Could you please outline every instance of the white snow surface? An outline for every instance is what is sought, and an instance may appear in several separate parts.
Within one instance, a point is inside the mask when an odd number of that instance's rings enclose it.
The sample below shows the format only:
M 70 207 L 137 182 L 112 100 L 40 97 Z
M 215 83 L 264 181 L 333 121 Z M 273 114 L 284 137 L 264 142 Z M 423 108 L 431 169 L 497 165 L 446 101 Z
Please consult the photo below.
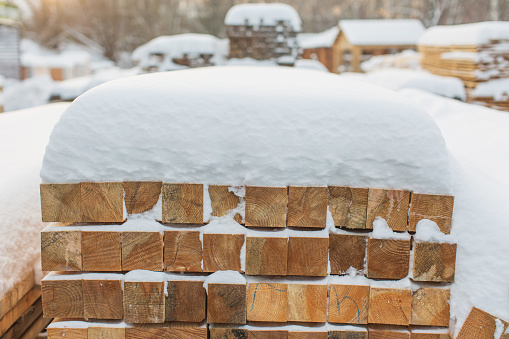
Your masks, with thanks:
M 393 20 L 384 19 L 380 20 L 343 20 L 339 21 L 339 27 L 351 44 L 360 46 L 364 45 L 387 46 L 416 45 L 421 35 L 424 31 L 424 27 L 421 21 L 414 19 L 395 19 Z
M 416 228 L 416 232 L 414 236 L 414 240 L 418 242 L 439 243 L 457 243 L 456 237 L 450 234 L 445 234 L 441 232 L 437 224 L 433 221 L 426 219 L 422 219 L 417 223 Z
M 429 28 L 422 34 L 419 40 L 419 45 L 438 46 L 454 46 L 469 45 L 467 46 L 488 44 L 492 40 L 509 40 L 509 22 L 499 21 L 489 21 L 485 22 L 481 22 L 468 24 L 454 25 L 442 25 Z
M 505 101 L 509 100 L 509 78 L 504 78 L 502 79 L 495 79 L 485 82 L 480 83 L 471 93 L 473 97 L 491 97 L 498 101 Z
M 361 63 L 361 67 L 362 71 L 366 72 L 370 72 L 390 68 L 398 68 L 420 70 L 421 68 L 420 62 L 421 58 L 421 54 L 413 50 L 409 49 L 410 50 L 405 50 L 399 53 L 374 56 L 367 60 Z
M 452 194 L 448 155 L 440 131 L 429 116 L 393 92 L 349 79 L 314 71 L 285 68 L 213 67 L 144 75 L 112 81 L 92 89 L 74 101 L 53 130 L 40 175 L 44 182 L 61 183 L 91 181 L 156 180 L 210 184 L 283 186 L 288 185 L 336 185 L 409 189 L 421 193 Z
M 329 72 L 329 71 L 326 66 L 321 63 L 321 62 L 317 60 L 307 59 L 299 59 L 295 61 L 294 67 L 298 68 L 302 68 L 319 71 L 324 72 Z
M 24 109 L 36 106 L 44 105 L 48 103 L 53 89 L 54 83 L 48 74 L 25 79 L 24 81 L 14 82 L 9 81 L 4 90 L 4 112 Z
M 308 49 L 326 47 L 332 47 L 338 36 L 339 32 L 339 26 L 334 26 L 322 32 L 316 33 L 302 33 L 298 34 L 297 38 L 298 42 L 300 48 L 304 49 Z
M 276 26 L 280 20 L 291 25 L 294 31 L 299 32 L 301 29 L 301 20 L 297 11 L 291 5 L 280 3 L 249 3 L 247 4 L 239 4 L 230 8 L 225 17 L 225 25 L 236 26 L 248 25 L 255 26 Z
M 373 223 L 373 230 L 372 234 L 373 238 L 378 239 L 391 239 L 406 240 L 410 240 L 412 236 L 406 232 L 401 233 L 393 231 L 388 225 L 385 219 L 377 216 Z
M 247 280 L 242 274 L 236 271 L 226 270 L 228 271 L 218 271 L 211 274 L 205 277 L 204 282 L 204 287 L 208 292 L 208 284 L 247 284 Z
M 40 180 L 39 175 L 45 146 L 49 139 L 49 135 L 54 125 L 68 104 L 60 103 L 18 111 L 0 114 L 0 235 L 0 273 L 0 298 L 10 289 L 33 267 L 32 263 L 38 260 L 40 249 L 40 237 L 39 233 L 44 227 L 41 218 L 39 188 Z

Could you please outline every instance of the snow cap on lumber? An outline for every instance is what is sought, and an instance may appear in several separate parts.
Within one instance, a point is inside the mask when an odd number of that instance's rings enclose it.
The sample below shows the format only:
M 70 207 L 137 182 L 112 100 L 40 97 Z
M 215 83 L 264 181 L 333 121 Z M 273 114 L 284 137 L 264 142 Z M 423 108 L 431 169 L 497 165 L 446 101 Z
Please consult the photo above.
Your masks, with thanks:
M 509 22 L 491 21 L 487 22 L 481 22 L 468 24 L 435 26 L 427 29 L 422 35 L 419 41 L 419 45 L 436 46 L 474 46 L 488 44 L 494 40 L 509 40 Z
M 301 29 L 301 20 L 299 15 L 293 7 L 287 4 L 277 3 L 250 3 L 236 5 L 230 8 L 225 17 L 225 25 L 236 26 L 250 25 L 251 26 L 277 26 L 280 21 L 287 23 L 298 33 Z
M 419 38 L 424 31 L 424 27 L 420 20 L 412 19 L 397 19 L 391 20 L 385 19 L 383 20 L 340 20 L 339 25 L 340 29 L 352 45 L 363 46 L 401 46 L 416 45 Z

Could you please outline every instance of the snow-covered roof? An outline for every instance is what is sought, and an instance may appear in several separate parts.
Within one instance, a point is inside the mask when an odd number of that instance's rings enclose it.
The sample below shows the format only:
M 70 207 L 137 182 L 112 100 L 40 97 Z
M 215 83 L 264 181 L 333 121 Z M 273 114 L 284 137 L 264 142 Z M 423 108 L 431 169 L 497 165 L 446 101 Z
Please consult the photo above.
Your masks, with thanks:
M 76 99 L 56 125 L 47 148 L 41 173 L 44 182 L 116 181 L 129 180 L 163 180 L 169 182 L 190 182 L 237 185 L 347 185 L 363 187 L 404 188 L 426 193 L 451 193 L 448 155 L 440 132 L 430 117 L 418 108 L 403 101 L 393 91 L 320 72 L 292 68 L 210 67 L 164 73 L 156 73 L 115 80 L 94 88 Z
M 266 25 L 273 26 L 277 25 L 279 21 L 284 21 L 291 25 L 294 31 L 301 31 L 301 20 L 299 15 L 293 7 L 287 4 L 277 3 L 249 3 L 247 4 L 239 4 L 230 8 L 225 17 L 225 25 L 237 26 L 246 25 L 246 24 L 254 26 Z
M 78 65 L 88 65 L 90 61 L 91 57 L 89 53 L 82 51 L 65 51 L 61 53 L 33 52 L 29 52 L 21 54 L 21 62 L 22 66 L 26 67 L 57 68 L 70 68 L 74 67 Z
M 429 28 L 424 32 L 419 40 L 419 45 L 439 46 L 462 45 L 481 45 L 490 43 L 491 40 L 509 40 L 509 22 L 497 21 L 492 21 L 488 22 L 481 22 L 469 24 L 436 26 Z
M 354 45 L 395 46 L 416 45 L 419 38 L 424 31 L 424 27 L 421 21 L 413 19 L 399 19 L 389 20 L 340 20 L 339 25 L 340 29 L 345 35 L 349 42 Z
M 320 33 L 302 33 L 298 35 L 298 39 L 299 47 L 306 49 L 325 47 L 332 47 L 339 33 L 339 29 L 338 25 L 333 27 Z

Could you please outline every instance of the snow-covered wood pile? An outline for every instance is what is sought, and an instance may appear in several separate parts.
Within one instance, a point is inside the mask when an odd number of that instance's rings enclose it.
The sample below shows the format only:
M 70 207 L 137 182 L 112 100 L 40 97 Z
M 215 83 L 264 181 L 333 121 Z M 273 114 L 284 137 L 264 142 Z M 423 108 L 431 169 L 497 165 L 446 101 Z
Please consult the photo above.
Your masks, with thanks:
M 319 33 L 300 33 L 298 36 L 298 42 L 302 52 L 302 58 L 307 59 L 316 59 L 326 66 L 329 71 L 335 73 L 338 71 L 339 64 L 338 63 L 339 59 L 338 54 L 338 45 L 339 27 L 335 26 L 327 30 Z
M 225 19 L 225 24 L 227 27 L 227 33 L 230 43 L 230 58 L 250 58 L 258 60 L 267 60 L 272 59 L 285 58 L 284 63 L 293 65 L 298 56 L 299 52 L 297 38 L 297 33 L 301 31 L 301 20 L 296 10 L 291 5 L 276 3 L 258 3 L 254 4 L 241 4 L 233 6 L 227 13 Z

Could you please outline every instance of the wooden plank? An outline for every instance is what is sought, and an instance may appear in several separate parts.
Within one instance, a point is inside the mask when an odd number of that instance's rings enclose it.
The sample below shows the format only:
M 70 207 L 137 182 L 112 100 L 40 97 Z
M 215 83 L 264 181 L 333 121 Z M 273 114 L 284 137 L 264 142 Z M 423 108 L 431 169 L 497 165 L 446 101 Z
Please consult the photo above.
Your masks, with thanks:
M 51 231 L 51 227 L 50 227 L 41 232 L 41 255 L 42 271 L 61 271 L 82 270 L 81 237 L 81 231 Z
M 308 238 L 300 237 L 290 237 L 288 244 L 288 264 L 287 273 L 288 275 L 309 276 L 327 276 L 328 260 L 328 254 L 329 238 L 324 238 L 312 237 Z
M 424 219 L 428 219 L 436 222 L 442 232 L 448 234 L 450 233 L 452 222 L 452 217 L 454 202 L 454 196 L 421 194 L 413 193 L 411 200 L 412 200 L 409 217 L 409 231 L 415 232 L 418 221 Z
M 411 331 L 410 335 L 410 339 L 451 339 L 451 338 L 450 334 L 446 333 L 434 333 L 431 329 L 430 333 L 413 332 Z M 504 339 L 503 337 L 500 339 Z
M 123 301 L 124 309 L 124 321 L 128 323 L 163 323 L 165 320 L 165 308 L 164 281 L 158 282 L 124 281 L 124 297 Z
M 42 318 L 42 301 L 40 297 L 39 299 L 30 306 L 27 309 L 13 324 L 4 334 L 0 336 L 1 339 L 13 339 L 20 338 L 31 326 L 38 318 Z
M 84 318 L 84 313 L 83 288 L 81 279 L 76 279 L 62 280 L 64 279 L 52 280 L 44 279 L 42 282 L 42 291 L 43 311 L 45 318 Z
M 53 319 L 46 319 L 41 315 L 37 320 L 33 322 L 30 326 L 19 338 L 22 339 L 32 339 L 37 338 L 40 333 L 47 327 L 52 320 Z
M 287 322 L 287 284 L 273 283 L 251 283 L 248 288 L 247 301 L 247 321 L 264 322 Z
M 112 327 L 89 327 L 88 330 L 88 339 L 125 339 L 126 335 L 126 329 L 124 328 Z
M 62 339 L 63 337 L 67 338 L 78 339 L 88 339 L 87 336 L 87 332 L 88 332 L 87 328 L 49 328 L 48 327 L 47 332 L 48 339 Z
M 254 330 L 250 329 L 248 332 L 248 339 L 287 339 L 288 337 L 288 331 L 284 330 Z
M 163 183 L 162 190 L 162 218 L 163 223 L 203 224 L 203 184 L 175 184 Z
M 490 314 L 475 307 L 473 307 L 470 312 L 461 329 L 456 339 L 488 338 L 493 338 L 495 333 L 496 327 L 496 320 L 497 318 Z M 507 328 L 508 323 L 503 321 L 504 327 L 504 333 Z
M 331 337 L 330 337 L 328 332 L 308 331 L 289 331 L 288 334 L 288 339 L 324 339 L 333 338 Z
M 287 226 L 300 227 L 325 228 L 326 224 L 327 210 L 327 204 L 328 194 L 327 187 L 306 187 L 290 186 L 288 189 L 288 209 Z
M 81 200 L 82 222 L 121 222 L 124 220 L 123 211 L 123 186 L 121 182 L 83 182 L 81 185 Z
M 34 276 L 34 272 L 35 271 L 31 270 L 22 277 L 20 281 L 3 296 L 0 300 L 0 319 L 16 305 L 21 298 L 33 288 L 35 284 Z
M 253 227 L 286 227 L 287 209 L 287 204 L 288 200 L 286 187 L 268 187 L 246 186 L 246 193 L 245 200 L 246 204 L 245 209 L 245 225 Z
M 129 232 L 122 232 L 122 270 L 125 271 L 140 269 L 155 271 L 163 271 L 163 237 L 160 232 Z
M 387 279 L 398 280 L 404 278 L 408 275 L 410 258 L 411 240 L 377 239 L 371 238 L 368 239 L 367 262 L 367 277 L 377 279 Z
M 370 291 L 370 295 L 368 315 L 368 323 L 375 324 L 403 325 L 408 326 L 410 322 L 412 301 L 411 289 L 372 288 L 371 286 Z
M 82 219 L 80 196 L 81 198 L 81 188 L 79 183 L 75 184 L 41 184 L 40 187 L 42 222 L 80 222 Z
M 213 272 L 223 270 L 230 270 L 241 271 L 241 266 L 240 255 L 241 249 L 244 243 L 244 234 L 203 234 L 203 272 Z
M 305 322 L 326 322 L 327 304 L 327 285 L 288 284 L 287 292 L 288 306 L 287 321 Z
M 241 199 L 233 193 L 229 191 L 229 186 L 221 185 L 211 185 L 208 187 L 209 195 L 211 200 L 212 212 L 212 216 L 220 217 L 226 215 L 227 211 L 234 209 L 237 207 Z M 236 214 L 233 219 L 239 223 L 243 222 L 240 214 Z
M 362 235 L 342 234 L 337 234 L 331 233 L 329 236 L 329 257 L 331 270 L 330 274 L 335 274 L 344 275 L 348 274 L 348 269 L 351 267 L 358 271 L 362 271 L 364 268 L 364 263 L 366 255 L 367 240 L 367 236 Z
M 165 325 L 161 326 L 152 326 L 146 325 L 126 328 L 126 339 L 157 339 L 161 338 L 170 339 L 207 339 L 207 327 L 197 327 L 177 328 Z
M 410 337 L 410 333 L 408 332 L 393 330 L 373 329 L 369 329 L 369 339 L 409 339 Z
M 12 325 L 38 300 L 41 296 L 41 291 L 40 286 L 34 286 L 30 291 L 17 302 L 15 306 L 0 319 L 0 336 L 7 332 Z
M 438 326 L 449 327 L 450 308 L 449 303 L 450 292 L 448 289 L 430 288 L 420 288 L 413 294 L 411 318 L 410 324 L 414 325 L 433 326 Z
M 248 337 L 248 330 L 246 329 L 224 328 L 222 328 L 210 327 L 209 331 L 210 335 L 210 339 L 247 339 Z
M 123 301 L 122 280 L 99 280 L 83 279 L 83 290 L 84 312 L 84 317 L 86 320 L 91 319 L 123 319 Z
M 212 283 L 208 285 L 207 310 L 207 322 L 209 323 L 246 324 L 246 285 L 242 284 L 220 284 Z
M 288 242 L 288 238 L 266 237 L 246 237 L 246 274 L 251 275 L 272 275 L 285 276 L 287 272 Z
M 329 339 L 368 339 L 368 331 L 349 331 L 346 330 L 342 331 L 329 331 Z
M 381 217 L 386 220 L 390 228 L 395 231 L 401 231 L 403 232 L 407 230 L 409 204 L 410 200 L 410 192 L 405 190 L 374 189 L 370 188 L 368 194 L 367 221 L 366 228 L 371 229 L 376 217 Z
M 162 182 L 156 181 L 127 181 L 123 183 L 124 197 L 127 214 L 134 214 L 141 213 L 152 210 L 155 205 L 158 201 L 161 194 L 162 186 Z
M 164 266 L 166 271 L 181 272 L 202 272 L 202 261 L 203 255 L 202 244 L 199 231 L 164 231 Z
M 457 244 L 437 243 L 428 243 L 414 242 L 413 276 L 413 280 L 418 281 L 449 282 L 453 282 L 455 274 L 455 265 Z
M 191 322 L 200 322 L 206 319 L 206 291 L 201 281 L 168 281 L 167 288 L 167 294 L 165 302 L 165 320 L 168 321 Z
M 328 322 L 334 323 L 355 324 L 368 324 L 369 286 L 342 285 L 332 284 L 330 286 L 329 308 L 328 315 Z
M 366 227 L 367 208 L 368 200 L 368 188 L 357 188 L 333 186 L 329 186 L 328 190 L 329 192 L 328 201 L 329 209 L 334 220 L 335 226 L 350 229 L 365 229 Z
M 121 232 L 103 231 L 82 231 L 81 234 L 82 263 L 84 271 L 93 271 L 97 272 L 110 271 L 122 271 L 121 240 Z

